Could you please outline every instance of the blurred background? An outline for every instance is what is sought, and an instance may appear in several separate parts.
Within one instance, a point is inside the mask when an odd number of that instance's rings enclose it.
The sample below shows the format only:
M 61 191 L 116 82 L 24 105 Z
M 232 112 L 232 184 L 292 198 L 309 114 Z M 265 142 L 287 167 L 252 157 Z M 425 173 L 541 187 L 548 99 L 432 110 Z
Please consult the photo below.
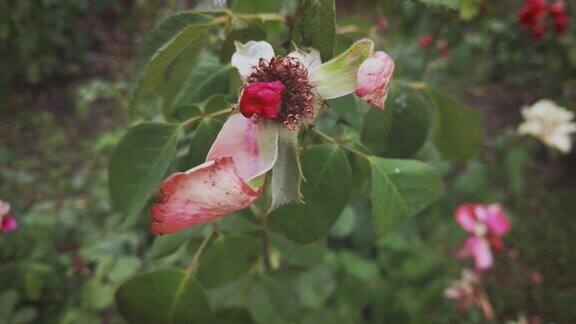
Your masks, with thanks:
M 283 245 L 297 264 L 314 265 L 321 256 L 327 264 L 302 276 L 300 292 L 309 307 L 328 308 L 339 314 L 335 321 L 376 323 L 383 322 L 487 322 L 486 303 L 493 309 L 492 321 L 526 323 L 576 323 L 576 198 L 576 153 L 561 154 L 536 140 L 518 137 L 517 126 L 523 122 L 521 109 L 541 99 L 550 99 L 569 110 L 576 111 L 576 1 L 562 1 L 565 20 L 548 8 L 550 25 L 543 30 L 520 18 L 526 1 L 472 0 L 450 1 L 452 9 L 414 1 L 337 0 L 339 45 L 344 50 L 352 39 L 367 35 L 396 59 L 398 73 L 434 85 L 469 105 L 483 117 L 487 130 L 479 156 L 465 163 L 437 162 L 447 182 L 448 196 L 443 206 L 418 219 L 412 241 L 391 235 L 376 240 L 366 233 L 371 231 L 368 217 L 356 209 L 346 209 L 327 240 L 302 247 Z M 0 0 L 0 199 L 10 203 L 19 228 L 9 233 L 0 234 L 0 323 L 122 323 L 112 300 L 116 285 L 143 268 L 143 251 L 149 250 L 152 238 L 145 226 L 124 233 L 115 232 L 121 218 L 110 206 L 106 172 L 111 152 L 128 126 L 127 86 L 139 42 L 165 15 L 197 6 L 197 1 L 173 0 Z M 469 303 L 447 299 L 443 291 L 457 280 L 466 263 L 455 257 L 466 234 L 453 219 L 454 206 L 465 201 L 502 202 L 513 225 L 503 240 L 506 248 L 497 254 L 493 268 L 482 277 L 482 287 Z M 218 1 L 199 3 L 206 8 L 224 5 Z M 286 1 L 281 7 L 293 9 L 295 1 Z M 253 298 L 253 309 L 260 309 L 258 298 Z

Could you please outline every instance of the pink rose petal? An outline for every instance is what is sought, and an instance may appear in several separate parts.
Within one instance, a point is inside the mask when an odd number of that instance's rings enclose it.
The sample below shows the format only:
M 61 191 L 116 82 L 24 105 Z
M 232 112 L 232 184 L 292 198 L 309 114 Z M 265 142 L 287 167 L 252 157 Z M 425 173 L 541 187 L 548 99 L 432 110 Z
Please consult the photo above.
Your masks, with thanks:
M 476 217 L 474 213 L 474 204 L 461 204 L 457 209 L 455 214 L 455 218 L 458 224 L 465 230 L 471 233 L 474 233 L 476 226 L 477 222 Z
M 10 204 L 7 203 L 1 200 L 0 201 L 0 233 L 6 234 L 11 232 L 17 229 L 18 225 L 15 219 L 10 212 L 11 208 Z
M 278 134 L 275 132 L 271 123 L 264 121 L 254 123 L 249 119 L 237 114 L 230 117 L 223 126 L 207 156 L 207 161 L 214 160 L 225 157 L 232 157 L 240 176 L 246 181 L 250 180 L 265 173 L 273 167 L 277 157 L 277 148 Z
M 173 233 L 195 225 L 206 223 L 248 207 L 259 198 L 263 188 L 251 188 L 248 182 L 270 170 L 276 161 L 278 136 L 277 129 L 265 122 L 255 124 L 250 120 L 240 115 L 234 115 L 227 120 L 217 137 L 208 155 L 207 162 L 185 172 L 175 173 L 165 180 L 161 186 L 157 202 L 151 206 L 151 231 L 156 234 L 162 234 Z
M 510 223 L 503 210 L 502 209 L 501 205 L 497 204 L 486 206 L 486 217 L 484 220 L 485 224 L 489 227 L 490 232 L 498 236 L 502 236 L 508 232 L 510 228 Z
M 357 83 L 355 93 L 358 96 L 369 103 L 381 109 L 384 109 L 385 102 L 388 95 L 389 85 L 394 71 L 395 65 L 393 60 L 387 53 L 379 51 L 375 53 L 373 57 L 366 59 L 360 66 L 357 73 Z
M 472 257 L 474 261 L 475 267 L 478 271 L 483 271 L 487 270 L 492 267 L 493 263 L 493 257 L 489 241 L 483 238 L 475 236 L 471 236 L 466 241 L 463 248 L 460 252 L 460 257 Z
M 158 234 L 172 233 L 192 226 L 209 222 L 215 219 L 245 208 L 254 202 L 261 195 L 261 190 L 255 190 L 248 186 L 239 175 L 232 158 L 227 157 L 217 160 L 207 162 L 186 172 L 173 174 L 162 184 L 157 202 L 151 207 L 152 221 L 151 228 L 153 233 Z
M 8 214 L 4 216 L 2 220 L 2 224 L 0 226 L 0 232 L 6 234 L 11 232 L 17 229 L 18 225 L 16 221 L 11 214 Z

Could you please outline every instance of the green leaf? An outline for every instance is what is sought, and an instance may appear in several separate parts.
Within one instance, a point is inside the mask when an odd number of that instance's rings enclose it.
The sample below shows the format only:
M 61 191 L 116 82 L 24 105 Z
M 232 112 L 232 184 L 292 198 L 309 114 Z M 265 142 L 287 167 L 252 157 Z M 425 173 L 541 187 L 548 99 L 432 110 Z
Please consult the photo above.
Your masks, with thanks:
M 287 320 L 294 321 L 298 320 L 300 315 L 300 306 L 298 302 L 298 296 L 294 286 L 292 284 L 290 278 L 273 277 L 268 275 L 263 276 L 263 280 L 266 292 L 268 295 L 270 302 L 279 315 L 280 316 Z
M 312 308 L 317 308 L 322 307 L 334 291 L 336 287 L 336 281 L 330 269 L 326 266 L 319 266 L 300 275 L 297 281 L 298 294 L 303 305 Z
M 336 29 L 335 6 L 334 0 L 301 0 L 297 11 L 292 33 L 292 39 L 296 44 L 317 49 L 320 53 L 323 61 L 328 60 L 333 56 L 336 45 Z
M 234 69 L 229 65 L 221 65 L 216 57 L 207 54 L 201 57 L 201 62 L 191 73 L 179 93 L 174 100 L 173 106 L 169 112 L 175 112 L 182 107 L 200 103 L 206 100 L 210 97 L 216 94 L 228 94 L 230 91 L 230 73 Z
M 231 236 L 227 235 L 218 237 L 212 244 L 205 253 L 197 272 L 197 278 L 206 288 L 214 288 L 228 283 L 237 279 L 249 270 L 252 265 L 258 258 L 260 251 L 260 246 L 257 240 L 247 236 Z
M 0 294 L 0 321 L 7 323 L 20 299 L 18 291 L 13 289 L 9 289 L 11 290 L 6 290 Z
M 481 0 L 461 0 L 460 13 L 461 18 L 466 21 L 471 20 L 478 15 L 481 3 Z
M 331 60 L 319 66 L 311 72 L 317 84 L 316 89 L 322 99 L 334 99 L 351 93 L 354 91 L 357 81 L 357 71 L 361 64 L 367 59 L 372 56 L 374 45 L 372 41 L 368 39 L 363 39 L 354 43 L 343 53 Z
M 221 311 L 216 314 L 216 323 L 221 324 L 256 324 L 256 323 L 249 311 L 243 308 L 231 308 Z
M 18 309 L 18 310 L 14 315 L 12 319 L 11 324 L 20 324 L 33 323 L 33 321 L 37 318 L 38 314 L 37 310 L 34 307 L 28 306 L 27 307 L 23 307 Z
M 199 38 L 203 36 L 208 28 L 212 25 L 212 19 L 206 16 L 191 13 L 187 13 L 171 17 L 158 27 L 144 43 L 142 53 L 136 64 L 135 73 L 136 77 L 132 87 L 133 93 L 131 100 L 132 107 L 145 95 L 152 90 L 161 91 L 166 80 L 166 76 L 167 68 L 190 46 L 195 46 L 193 42 L 199 42 Z
M 196 323 L 200 324 L 213 322 L 213 318 L 208 301 L 203 289 L 190 273 L 175 269 L 166 269 L 146 273 L 132 278 L 119 287 L 115 295 L 117 306 L 121 316 L 130 323 L 152 323 L 156 324 L 167 323 Z
M 142 264 L 141 260 L 134 256 L 122 256 L 117 258 L 114 265 L 108 274 L 110 281 L 114 283 L 118 283 L 122 282 L 130 277 L 138 271 Z
M 261 13 L 275 13 L 280 11 L 281 5 L 281 1 L 277 0 L 234 0 L 231 6 L 230 6 L 233 11 L 239 13 L 248 13 L 252 14 Z
M 326 240 L 318 240 L 312 243 L 304 245 L 294 242 L 285 238 L 284 235 L 274 233 L 270 233 L 270 242 L 280 253 L 283 261 L 285 260 L 288 264 L 306 267 L 313 267 L 323 262 L 327 253 Z
M 176 233 L 159 236 L 156 236 L 153 243 L 149 253 L 152 259 L 158 259 L 167 256 L 176 252 L 186 241 L 186 232 L 181 231 Z
M 434 168 L 420 161 L 388 159 L 374 157 L 369 159 L 372 179 L 372 199 L 373 217 L 376 229 L 379 234 L 384 234 L 401 218 L 413 216 L 431 204 L 443 194 L 443 185 L 439 174 Z
M 125 220 L 121 227 L 126 228 L 133 226 L 136 222 L 137 218 L 151 196 L 156 192 L 157 188 L 163 179 L 175 155 L 177 145 L 179 128 L 177 124 L 155 123 L 144 123 L 131 128 L 117 146 L 112 155 L 109 170 L 109 182 L 111 197 L 115 207 L 125 215 Z
M 434 105 L 436 117 L 436 122 L 434 136 L 435 143 L 443 157 L 450 160 L 467 160 L 473 157 L 479 152 L 484 134 L 484 129 L 482 121 L 475 111 L 473 111 L 454 100 L 432 89 L 427 89 Z
M 196 41 L 180 54 L 167 68 L 165 75 L 165 81 L 162 86 L 163 108 L 163 113 L 165 117 L 172 116 L 173 102 L 182 89 L 191 72 L 199 63 L 201 56 L 201 50 L 204 44 L 202 41 Z
M 385 111 L 371 109 L 366 115 L 364 119 L 364 125 L 362 136 L 362 141 L 371 151 L 380 156 L 400 158 L 406 158 L 413 157 L 422 147 L 428 138 L 431 126 L 431 119 L 429 107 L 429 103 L 424 95 L 405 86 L 395 85 L 391 90 Z
M 421 2 L 428 5 L 433 6 L 440 6 L 452 9 L 456 9 L 459 7 L 460 3 L 461 0 L 418 0 Z
M 280 207 L 277 211 L 272 214 L 272 221 L 281 228 L 288 238 L 300 243 L 309 243 L 318 239 L 326 233 L 340 215 L 347 202 L 350 192 L 352 181 L 352 172 L 346 155 L 339 146 L 328 144 L 323 144 L 309 147 L 303 152 L 301 157 L 305 182 L 302 186 L 303 195 L 305 200 L 305 204 L 291 204 Z
M 189 150 L 186 163 L 188 168 L 196 166 L 202 163 L 206 160 L 207 155 L 223 124 L 221 120 L 209 117 L 207 117 L 202 119 L 190 140 Z
M 278 150 L 278 158 L 272 170 L 271 183 L 270 187 L 271 191 L 271 205 L 269 210 L 272 211 L 276 209 L 280 206 L 292 202 L 300 203 L 302 200 L 302 195 L 300 191 L 302 172 L 299 158 L 298 145 L 298 132 L 283 127 L 279 127 Z

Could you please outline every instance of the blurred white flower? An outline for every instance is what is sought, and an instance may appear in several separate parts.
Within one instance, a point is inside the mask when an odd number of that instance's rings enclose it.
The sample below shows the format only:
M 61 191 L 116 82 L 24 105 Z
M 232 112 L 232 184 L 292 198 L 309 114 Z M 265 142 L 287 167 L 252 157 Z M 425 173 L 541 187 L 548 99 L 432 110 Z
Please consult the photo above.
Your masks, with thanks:
M 519 133 L 523 135 L 530 135 L 540 139 L 543 143 L 552 148 L 555 148 L 566 154 L 570 152 L 572 148 L 572 139 L 571 134 L 576 131 L 576 125 L 573 121 L 574 113 L 569 111 L 550 100 L 541 100 L 529 107 L 524 107 L 522 111 L 522 115 L 525 121 L 519 127 Z

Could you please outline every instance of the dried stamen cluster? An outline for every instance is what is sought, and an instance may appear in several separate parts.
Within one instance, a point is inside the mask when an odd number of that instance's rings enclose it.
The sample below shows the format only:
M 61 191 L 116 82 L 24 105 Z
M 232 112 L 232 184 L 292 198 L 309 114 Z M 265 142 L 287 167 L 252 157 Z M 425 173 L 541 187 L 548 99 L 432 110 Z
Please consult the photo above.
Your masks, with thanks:
M 294 130 L 298 129 L 301 118 L 310 119 L 314 117 L 314 95 L 312 91 L 312 86 L 309 82 L 307 69 L 303 65 L 297 58 L 287 57 L 275 57 L 269 61 L 261 58 L 258 64 L 252 67 L 252 72 L 247 79 L 247 83 L 281 81 L 285 87 L 282 98 L 282 105 L 279 113 L 275 120 L 281 122 L 289 128 Z

